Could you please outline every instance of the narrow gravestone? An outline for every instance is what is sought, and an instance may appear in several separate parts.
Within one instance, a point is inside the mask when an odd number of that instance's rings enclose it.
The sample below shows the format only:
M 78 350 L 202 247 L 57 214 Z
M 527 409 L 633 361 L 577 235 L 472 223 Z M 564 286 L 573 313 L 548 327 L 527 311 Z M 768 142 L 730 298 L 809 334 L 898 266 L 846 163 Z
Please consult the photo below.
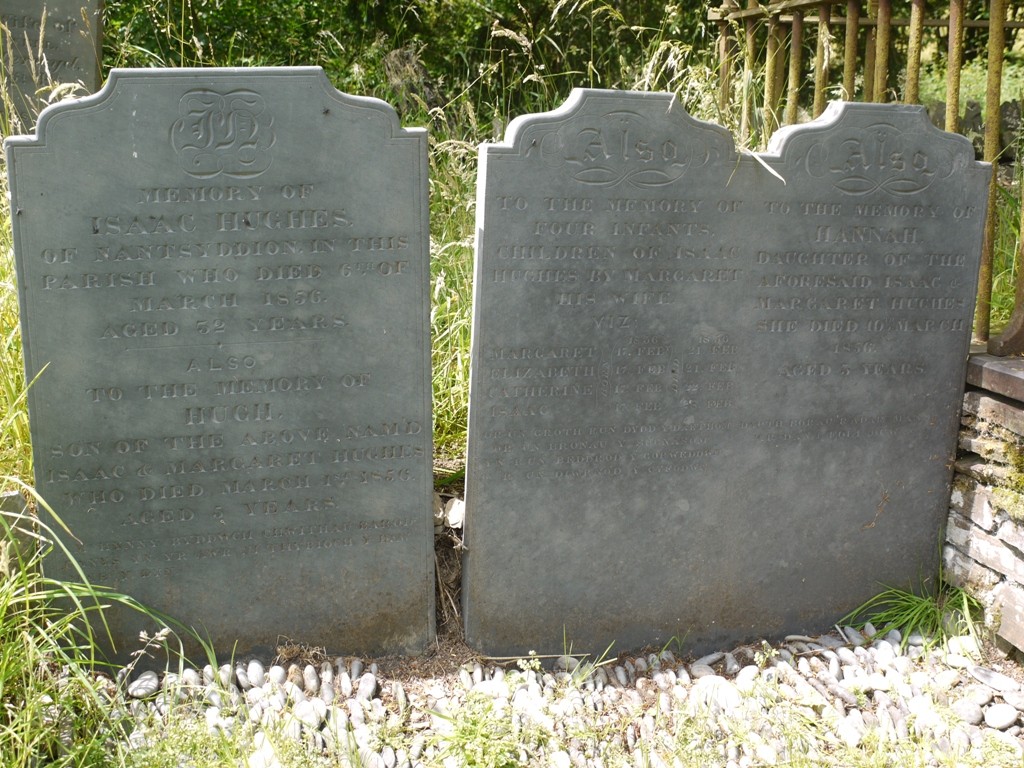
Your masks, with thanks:
M 3 72 L 3 99 L 6 110 L 13 108 L 22 129 L 28 130 L 35 124 L 37 114 L 46 106 L 51 87 L 66 84 L 79 84 L 90 94 L 99 88 L 102 38 L 101 0 L 0 0 L 0 36 L 2 40 Z
M 29 400 L 37 488 L 82 543 L 72 547 L 88 578 L 115 588 L 206 633 L 220 652 L 264 651 L 285 638 L 347 652 L 409 652 L 421 649 L 434 636 L 426 136 L 422 129 L 401 129 L 395 112 L 382 101 L 339 94 L 316 67 L 245 70 L 115 70 L 101 93 L 44 111 L 36 136 L 7 140 L 27 376 L 34 379 Z M 112 623 L 120 652 L 131 651 L 142 623 L 136 615 L 117 614 Z M 67 563 L 52 558 L 46 571 L 61 578 L 75 575 Z
M 887 585 L 913 586 L 936 572 L 969 342 L 988 172 L 965 139 L 934 130 L 921 107 L 835 104 L 815 123 L 779 132 L 767 155 L 738 154 L 724 128 L 694 120 L 668 95 L 579 90 L 558 111 L 516 119 L 501 144 L 482 146 L 471 387 L 464 602 L 467 642 L 491 654 L 605 650 L 680 640 L 688 648 L 707 649 L 756 637 L 823 629 Z

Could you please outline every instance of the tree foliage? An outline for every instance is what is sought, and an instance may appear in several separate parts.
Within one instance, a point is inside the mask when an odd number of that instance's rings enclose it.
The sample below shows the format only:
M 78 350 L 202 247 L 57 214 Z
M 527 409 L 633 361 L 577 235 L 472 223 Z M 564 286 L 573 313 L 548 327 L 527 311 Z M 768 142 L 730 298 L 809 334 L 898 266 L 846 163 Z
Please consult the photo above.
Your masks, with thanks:
M 705 6 L 686 3 L 654 3 L 643 0 L 435 0 L 341 0 L 265 0 L 257 4 L 248 0 L 178 0 L 109 0 L 106 5 L 106 66 L 321 65 L 339 89 L 387 99 L 402 109 L 425 112 L 451 103 L 471 88 L 479 120 L 501 119 L 565 97 L 573 86 L 628 87 L 652 49 L 666 39 L 705 49 Z

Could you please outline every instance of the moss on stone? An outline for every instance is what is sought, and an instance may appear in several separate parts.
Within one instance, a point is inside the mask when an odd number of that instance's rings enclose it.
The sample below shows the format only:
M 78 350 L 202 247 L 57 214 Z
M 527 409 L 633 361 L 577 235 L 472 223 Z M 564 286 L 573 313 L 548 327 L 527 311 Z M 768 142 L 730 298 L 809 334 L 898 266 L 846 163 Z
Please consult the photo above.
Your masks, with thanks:
M 1012 519 L 1018 522 L 1024 522 L 1024 494 L 1018 489 L 1014 489 L 1004 488 L 996 486 L 991 489 L 991 497 L 994 504 L 998 509 L 1004 511 Z
M 1016 441 L 1007 440 L 1005 443 L 1005 452 L 1008 462 L 1010 470 L 1006 480 L 1006 488 L 1018 495 L 1024 492 L 1024 450 L 1020 444 Z M 1024 514 L 1012 515 L 1010 516 L 1020 519 Z

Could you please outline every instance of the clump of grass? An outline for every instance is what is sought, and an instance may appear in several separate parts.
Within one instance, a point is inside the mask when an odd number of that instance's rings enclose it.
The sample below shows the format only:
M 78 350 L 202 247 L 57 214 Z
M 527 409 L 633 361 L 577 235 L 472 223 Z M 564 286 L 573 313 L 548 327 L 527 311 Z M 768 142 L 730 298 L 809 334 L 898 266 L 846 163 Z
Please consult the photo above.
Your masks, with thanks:
M 961 588 L 952 586 L 943 580 L 940 575 L 938 588 L 930 591 L 922 587 L 920 594 L 900 588 L 890 587 L 869 599 L 841 619 L 843 623 L 854 622 L 854 626 L 863 627 L 868 621 L 883 632 L 893 629 L 899 630 L 905 647 L 911 634 L 920 633 L 927 643 L 943 643 L 951 637 L 965 634 L 976 635 L 976 622 L 982 616 L 983 607 L 980 601 Z
M 989 203 L 996 206 L 997 224 L 993 250 L 993 277 L 991 313 L 991 326 L 995 334 L 1008 323 L 1015 307 L 1016 288 L 1019 277 L 1019 252 L 1021 217 L 1021 198 L 1024 188 L 1019 177 L 1012 187 L 997 185 L 996 199 Z M 1018 178 L 1024 171 L 1019 159 L 1016 167 Z
M 9 766 L 30 766 L 44 762 L 55 765 L 103 765 L 115 756 L 117 721 L 110 708 L 112 687 L 108 679 L 98 676 L 99 661 L 96 657 L 92 624 L 105 601 L 119 598 L 85 582 L 57 582 L 42 575 L 41 561 L 58 540 L 54 532 L 25 512 L 0 512 L 0 752 Z M 24 487 L 8 477 L 0 486 L 2 492 Z

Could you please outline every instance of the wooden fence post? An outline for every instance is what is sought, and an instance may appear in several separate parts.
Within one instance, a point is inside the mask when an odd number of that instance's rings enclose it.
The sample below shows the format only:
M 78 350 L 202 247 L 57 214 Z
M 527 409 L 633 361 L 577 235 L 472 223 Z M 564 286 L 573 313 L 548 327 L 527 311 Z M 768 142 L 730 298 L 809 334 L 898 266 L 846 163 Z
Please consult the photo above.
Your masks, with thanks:
M 860 0 L 847 0 L 844 54 L 843 99 L 852 102 L 855 92 L 855 80 L 857 61 L 859 32 Z
M 794 10 L 791 33 L 789 69 L 787 95 L 785 115 L 785 123 L 791 125 L 797 123 L 798 115 L 800 86 L 802 78 L 803 32 L 803 10 Z
M 740 143 L 744 145 L 748 144 L 752 130 L 753 114 L 753 75 L 756 52 L 756 40 L 755 35 L 756 23 L 752 15 L 744 18 L 745 41 L 744 54 L 743 81 L 741 87 L 742 101 L 741 105 L 740 134 Z M 757 0 L 747 0 L 747 9 L 753 10 L 757 8 Z
M 874 101 L 875 87 L 875 67 L 877 44 L 877 27 L 872 23 L 868 28 L 864 62 L 864 86 L 863 101 L 868 102 Z M 878 12 L 878 0 L 868 0 L 868 19 L 872 22 L 877 22 Z
M 964 0 L 950 0 L 949 15 L 947 66 L 947 80 L 945 129 L 950 132 L 956 132 L 959 127 L 959 114 L 961 71 L 963 60 L 964 22 Z
M 924 0 L 912 0 L 911 17 L 910 22 L 906 86 L 904 96 L 904 103 L 915 104 L 919 102 L 920 65 L 924 14 Z
M 819 18 L 817 32 L 817 41 L 815 59 L 815 78 L 813 112 L 813 117 L 817 118 L 824 110 L 826 101 L 826 95 L 831 43 L 831 5 L 827 3 L 821 3 L 818 10 Z
M 778 126 L 778 120 L 779 84 L 777 63 L 780 49 L 779 30 L 779 20 L 777 14 L 772 14 L 768 22 L 768 32 L 765 67 L 765 91 L 763 111 L 764 137 L 770 136 Z
M 728 110 L 732 101 L 733 41 L 729 31 L 731 23 L 726 15 L 737 7 L 735 0 L 723 0 L 721 8 L 721 19 L 718 23 L 719 91 L 719 114 L 725 114 Z
M 887 91 L 892 10 L 891 0 L 878 0 L 877 35 L 874 75 L 874 101 L 883 103 L 888 101 L 888 91 Z
M 998 159 L 1000 139 L 1000 107 L 1002 64 L 1005 41 L 1006 0 L 990 0 L 990 12 L 988 50 L 988 65 L 985 114 L 984 160 L 993 164 L 989 190 L 989 200 L 979 274 L 979 283 L 975 321 L 975 334 L 979 341 L 988 341 L 990 332 L 993 267 L 993 254 L 996 226 Z M 996 354 L 1007 354 L 1011 343 L 1011 337 L 1001 337 L 989 345 L 989 350 Z

